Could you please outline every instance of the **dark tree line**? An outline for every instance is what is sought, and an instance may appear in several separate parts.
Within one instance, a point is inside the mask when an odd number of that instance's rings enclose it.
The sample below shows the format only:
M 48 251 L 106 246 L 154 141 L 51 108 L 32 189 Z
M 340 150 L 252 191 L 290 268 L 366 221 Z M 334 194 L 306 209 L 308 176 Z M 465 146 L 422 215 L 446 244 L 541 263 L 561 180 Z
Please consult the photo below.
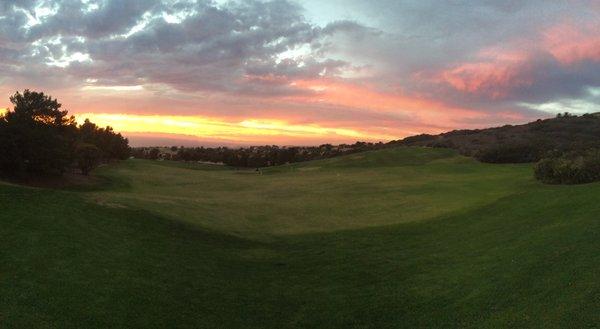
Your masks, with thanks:
M 9 98 L 13 105 L 13 109 L 0 116 L 0 173 L 4 176 L 37 175 L 61 175 L 71 168 L 78 168 L 83 174 L 87 174 L 100 163 L 116 159 L 126 159 L 129 155 L 128 140 L 120 134 L 114 132 L 110 127 L 100 128 L 87 120 L 83 125 L 78 126 L 73 116 L 69 116 L 67 111 L 62 109 L 62 105 L 55 99 L 43 93 L 26 90 L 22 93 L 18 92 Z
M 354 144 L 344 144 L 338 145 L 324 144 L 319 146 L 303 147 L 281 147 L 273 145 L 238 148 L 216 147 L 216 148 L 194 147 L 173 147 L 169 149 L 153 147 L 149 148 L 133 148 L 132 155 L 137 158 L 157 160 L 155 159 L 160 159 L 180 161 L 195 161 L 217 163 L 221 163 L 229 166 L 258 168 L 319 159 L 329 158 L 342 155 L 383 148 L 387 144 L 379 143 L 358 142 Z

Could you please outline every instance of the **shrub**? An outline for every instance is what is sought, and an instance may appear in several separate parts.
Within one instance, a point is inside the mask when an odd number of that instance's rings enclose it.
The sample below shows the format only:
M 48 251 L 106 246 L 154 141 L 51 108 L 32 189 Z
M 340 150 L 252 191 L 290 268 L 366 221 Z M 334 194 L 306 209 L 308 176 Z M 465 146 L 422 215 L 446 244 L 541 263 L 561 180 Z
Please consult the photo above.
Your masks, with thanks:
M 100 149 L 96 145 L 83 143 L 77 146 L 76 151 L 77 164 L 82 174 L 87 176 L 91 170 L 95 168 L 99 163 L 102 157 L 102 153 Z
M 600 181 L 600 150 L 596 149 L 582 153 L 573 153 L 557 156 L 550 156 L 539 161 L 535 166 L 534 170 L 536 179 L 549 184 L 582 184 Z
M 479 161 L 490 163 L 523 163 L 534 162 L 539 159 L 539 149 L 531 144 L 523 143 L 514 143 L 512 144 L 500 144 L 488 147 L 477 152 L 475 156 Z

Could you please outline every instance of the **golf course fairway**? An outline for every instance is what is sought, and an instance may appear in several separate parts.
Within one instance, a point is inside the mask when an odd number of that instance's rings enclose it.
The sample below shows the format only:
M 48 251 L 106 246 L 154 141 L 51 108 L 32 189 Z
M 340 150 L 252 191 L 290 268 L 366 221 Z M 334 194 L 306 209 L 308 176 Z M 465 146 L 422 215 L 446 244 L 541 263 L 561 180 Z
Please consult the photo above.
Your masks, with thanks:
M 93 172 L 95 184 L 64 189 L 34 188 L 0 182 L 0 328 L 500 328 L 600 328 L 600 184 L 569 186 L 544 185 L 534 180 L 530 164 L 511 165 L 483 164 L 446 149 L 392 148 L 324 160 L 253 170 L 238 170 L 222 166 L 161 161 L 129 160 L 102 167 Z

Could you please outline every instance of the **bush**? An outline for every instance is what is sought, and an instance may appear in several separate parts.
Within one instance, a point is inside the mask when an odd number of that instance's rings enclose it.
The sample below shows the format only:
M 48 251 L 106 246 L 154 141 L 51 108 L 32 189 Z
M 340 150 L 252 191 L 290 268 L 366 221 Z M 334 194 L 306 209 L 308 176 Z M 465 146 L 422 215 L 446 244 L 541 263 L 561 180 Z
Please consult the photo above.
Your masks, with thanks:
M 102 152 L 96 145 L 83 143 L 77 146 L 76 151 L 77 164 L 82 174 L 87 176 L 91 170 L 95 168 L 100 162 L 102 156 Z
M 492 146 L 479 151 L 474 155 L 479 161 L 490 163 L 523 163 L 534 162 L 539 159 L 539 149 L 531 144 L 521 143 L 515 143 L 513 144 L 501 144 Z
M 571 153 L 559 156 L 553 156 L 540 160 L 536 165 L 534 169 L 536 179 L 549 184 L 582 184 L 600 181 L 600 150 L 593 150 L 582 153 Z

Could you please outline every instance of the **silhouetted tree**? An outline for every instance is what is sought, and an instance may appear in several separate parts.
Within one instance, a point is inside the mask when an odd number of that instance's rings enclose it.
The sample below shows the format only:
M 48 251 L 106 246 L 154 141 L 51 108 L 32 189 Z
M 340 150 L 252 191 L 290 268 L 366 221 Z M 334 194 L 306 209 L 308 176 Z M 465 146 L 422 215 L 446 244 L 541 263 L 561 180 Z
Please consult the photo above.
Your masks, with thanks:
M 11 96 L 10 101 L 15 107 L 0 117 L 0 173 L 4 175 L 19 175 L 28 174 L 59 175 L 65 172 L 68 167 L 77 165 L 85 175 L 102 160 L 107 161 L 113 159 L 124 159 L 128 157 L 130 152 L 127 139 L 113 131 L 111 127 L 99 128 L 88 120 L 78 127 L 73 116 L 68 116 L 68 112 L 61 109 L 62 105 L 58 101 L 43 93 L 26 90 L 22 93 L 18 92 Z
M 157 148 L 152 148 L 149 152 L 148 157 L 150 158 L 148 159 L 154 160 L 158 159 L 160 154 L 160 150 Z
M 351 145 L 346 145 L 334 146 L 330 144 L 326 144 L 319 146 L 297 147 L 279 147 L 275 145 L 257 146 L 253 146 L 245 148 L 232 148 L 222 147 L 212 148 L 198 147 L 192 148 L 180 147 L 178 148 L 172 147 L 171 151 L 175 150 L 178 152 L 174 155 L 162 154 L 165 159 L 184 161 L 203 161 L 217 163 L 222 163 L 230 166 L 239 167 L 264 167 L 311 160 L 327 158 L 363 151 L 379 149 L 387 147 L 387 144 L 381 143 L 376 144 L 364 142 L 357 142 Z M 142 147 L 132 149 L 132 154 L 137 158 L 156 159 L 161 152 L 157 149 Z
M 100 128 L 98 126 L 86 119 L 79 129 L 80 142 L 90 144 L 97 146 L 100 151 L 100 156 L 102 160 L 107 161 L 114 159 L 126 159 L 130 154 L 130 150 L 128 144 L 128 140 L 120 134 L 114 132 L 112 127 Z
M 92 144 L 82 143 L 77 146 L 75 154 L 77 159 L 77 163 L 80 170 L 82 174 L 87 176 L 91 170 L 95 168 L 100 163 L 102 155 L 101 150 L 97 146 Z
M 0 137 L 3 144 L 0 161 L 0 168 L 6 173 L 29 172 L 43 174 L 62 174 L 71 162 L 77 132 L 77 128 L 73 117 L 68 115 L 67 111 L 61 110 L 61 104 L 56 100 L 42 93 L 25 90 L 22 94 L 18 92 L 9 98 L 14 106 L 13 110 L 6 113 L 2 119 Z

